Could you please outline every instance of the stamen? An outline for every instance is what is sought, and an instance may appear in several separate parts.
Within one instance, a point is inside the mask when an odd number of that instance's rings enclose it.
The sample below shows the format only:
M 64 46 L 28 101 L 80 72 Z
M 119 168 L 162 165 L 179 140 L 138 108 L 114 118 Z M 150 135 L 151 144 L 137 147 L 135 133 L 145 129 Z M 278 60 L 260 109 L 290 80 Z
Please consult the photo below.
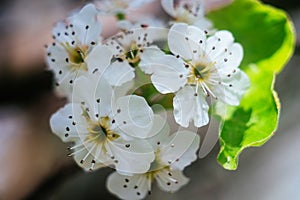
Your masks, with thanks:
M 198 94 L 199 82 L 198 80 L 196 83 L 196 89 L 195 94 Z
M 91 149 L 88 150 L 88 152 L 82 160 L 85 161 L 90 154 L 91 156 L 91 153 L 96 146 L 98 144 L 94 144 Z
M 143 183 L 145 180 L 143 175 L 140 176 L 139 175 L 135 186 L 134 185 L 134 189 L 138 189 L 138 185 L 139 186 L 141 187 L 143 184 Z
M 83 151 L 84 150 L 86 150 L 86 148 L 84 147 L 80 149 L 69 154 L 68 156 L 70 156 L 70 157 L 75 155 Z
M 213 98 L 217 99 L 217 98 L 214 94 L 205 83 L 206 82 L 202 82 L 203 85 L 208 92 L 208 93 L 212 95 Z
M 204 85 L 202 84 L 205 82 L 202 82 L 200 83 L 203 91 L 206 96 L 208 96 L 208 94 Z
M 148 194 L 152 194 L 151 193 L 152 179 L 150 178 L 148 178 L 147 183 Z
M 82 143 L 80 143 L 78 144 L 71 147 L 70 146 L 70 150 L 73 150 L 82 146 L 84 146 L 84 144 Z

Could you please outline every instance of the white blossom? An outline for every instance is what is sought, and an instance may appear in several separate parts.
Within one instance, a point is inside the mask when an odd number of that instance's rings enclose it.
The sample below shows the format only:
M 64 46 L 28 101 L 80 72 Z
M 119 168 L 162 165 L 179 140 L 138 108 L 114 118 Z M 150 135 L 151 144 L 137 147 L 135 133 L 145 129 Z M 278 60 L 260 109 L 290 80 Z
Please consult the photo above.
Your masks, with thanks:
M 193 120 L 196 127 L 200 127 L 207 124 L 209 120 L 208 115 L 208 111 L 209 107 L 206 101 L 206 97 L 210 96 L 229 105 L 238 105 L 243 95 L 248 88 L 250 84 L 248 76 L 238 68 L 243 57 L 243 50 L 241 44 L 235 43 L 232 34 L 228 31 L 219 31 L 210 37 L 205 34 L 208 33 L 194 26 L 189 26 L 183 23 L 179 23 L 172 26 L 169 32 L 168 39 L 168 43 L 170 50 L 174 55 L 165 55 L 154 48 L 145 50 L 141 60 L 142 69 L 147 73 L 151 74 L 151 80 L 158 91 L 164 94 L 169 93 L 176 93 L 173 101 L 174 111 L 174 116 L 177 123 L 184 127 L 189 127 L 189 122 Z M 151 59 L 153 55 L 155 55 L 155 59 Z
M 167 37 L 167 29 L 144 26 L 142 24 L 142 27 L 123 31 L 106 40 L 105 44 L 113 53 L 113 60 L 111 64 L 106 70 L 109 70 L 107 79 L 110 84 L 114 86 L 119 86 L 135 78 L 135 68 L 140 60 L 140 56 L 143 52 L 143 49 L 153 44 L 154 41 L 157 41 Z
M 64 21 L 57 23 L 53 30 L 53 37 L 55 41 L 47 48 L 47 62 L 50 69 L 54 71 L 56 80 L 56 84 L 58 87 L 58 91 L 65 95 L 70 96 L 73 87 L 74 81 L 76 78 L 88 73 L 92 73 L 95 69 L 90 67 L 87 62 L 96 55 L 90 55 L 94 50 L 93 54 L 97 54 L 98 66 L 105 68 L 110 62 L 112 54 L 107 47 L 101 45 L 102 40 L 100 34 L 102 28 L 97 16 L 98 11 L 93 4 L 88 4 L 81 9 L 80 11 L 75 13 Z
M 66 97 L 69 102 L 50 117 L 50 125 L 52 132 L 68 145 L 69 154 L 80 167 L 87 171 L 92 171 L 105 167 L 115 168 L 115 173 L 110 174 L 106 182 L 108 190 L 119 198 L 131 200 L 144 198 L 151 193 L 154 181 L 161 190 L 172 193 L 177 191 L 189 182 L 189 178 L 184 175 L 183 170 L 198 158 L 197 153 L 200 143 L 200 138 L 197 133 L 186 130 L 171 131 L 163 112 L 156 113 L 164 109 L 172 107 L 171 112 L 180 128 L 189 127 L 191 123 L 196 127 L 207 125 L 209 121 L 209 112 L 214 113 L 215 108 L 221 116 L 225 116 L 227 106 L 238 106 L 245 92 L 250 86 L 249 77 L 239 68 L 243 58 L 243 49 L 228 30 L 215 31 L 211 22 L 206 18 L 206 5 L 210 7 L 220 0 L 158 0 L 158 4 L 169 16 L 162 17 L 153 16 L 146 4 L 153 2 L 153 0 L 95 0 L 93 4 L 86 4 L 82 9 L 74 11 L 64 20 L 57 23 L 53 29 L 53 43 L 46 47 L 48 68 L 55 73 L 56 91 Z M 110 26 L 105 28 L 118 28 L 120 32 L 103 40 L 101 20 Z M 200 150 L 199 157 L 211 147 L 204 142 L 203 151 Z
M 93 170 L 105 166 L 114 166 L 119 173 L 143 173 L 147 171 L 155 157 L 154 152 L 149 143 L 141 138 L 145 138 L 153 136 L 157 132 L 153 131 L 157 128 L 153 122 L 157 120 L 152 110 L 147 104 L 143 97 L 132 95 L 120 97 L 115 100 L 111 86 L 99 74 L 88 77 L 83 76 L 75 80 L 74 90 L 73 103 L 68 104 L 53 115 L 50 121 L 51 127 L 53 132 L 66 142 L 73 142 L 72 151 L 71 155 L 80 166 L 87 170 Z M 139 162 L 134 162 L 139 159 Z
M 177 22 L 181 22 L 196 26 L 203 29 L 208 30 L 212 29 L 212 24 L 205 16 L 205 9 L 204 2 L 201 0 L 180 0 L 176 3 L 175 4 L 175 0 L 161 0 L 161 4 L 163 8 L 170 16 L 174 18 L 174 21 L 171 23 Z
M 199 136 L 197 134 L 187 131 L 180 131 L 169 136 L 167 131 L 163 131 L 159 134 L 150 140 L 155 150 L 155 160 L 152 162 L 151 167 L 148 172 L 140 174 L 128 175 L 122 175 L 116 172 L 112 174 L 108 177 L 107 184 L 108 190 L 122 199 L 128 199 L 132 200 L 137 199 L 143 199 L 147 194 L 151 194 L 151 186 L 154 181 L 156 181 L 158 185 L 163 191 L 174 192 L 178 190 L 183 186 L 188 183 L 189 179 L 182 173 L 183 169 L 197 159 L 196 152 L 199 146 L 200 140 Z

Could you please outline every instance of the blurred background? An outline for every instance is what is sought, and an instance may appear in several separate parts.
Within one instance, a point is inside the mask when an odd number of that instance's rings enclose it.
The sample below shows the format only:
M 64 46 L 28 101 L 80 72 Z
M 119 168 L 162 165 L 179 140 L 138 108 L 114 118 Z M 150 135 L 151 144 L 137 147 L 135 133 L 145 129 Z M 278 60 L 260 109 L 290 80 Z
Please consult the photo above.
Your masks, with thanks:
M 51 41 L 51 30 L 55 22 L 64 18 L 72 9 L 80 7 L 87 1 L 65 0 L 3 0 L 0 6 L 0 137 L 0 200 L 7 200 L 21 199 L 30 200 L 49 199 L 53 200 L 76 199 L 117 199 L 106 190 L 105 183 L 106 177 L 113 170 L 109 169 L 99 170 L 93 173 L 84 173 L 67 155 L 67 146 L 51 133 L 48 123 L 50 115 L 66 102 L 55 96 L 52 89 L 53 74 L 45 70 L 46 66 L 44 60 L 44 45 Z M 188 185 L 175 194 L 170 194 L 162 192 L 155 187 L 153 193 L 148 199 L 166 199 L 241 200 L 249 200 L 260 199 L 264 200 L 299 199 L 300 177 L 300 126 L 299 122 L 300 116 L 300 81 L 299 77 L 300 71 L 300 53 L 299 49 L 300 41 L 300 0 L 265 0 L 264 2 L 285 10 L 289 13 L 298 33 L 297 46 L 293 57 L 283 71 L 278 75 L 275 87 L 281 100 L 282 108 L 280 122 L 278 130 L 271 140 L 262 147 L 246 149 L 240 156 L 239 167 L 237 171 L 227 171 L 217 164 L 216 158 L 219 148 L 217 144 L 214 149 L 207 157 L 199 160 L 186 169 L 185 174 L 192 179 Z

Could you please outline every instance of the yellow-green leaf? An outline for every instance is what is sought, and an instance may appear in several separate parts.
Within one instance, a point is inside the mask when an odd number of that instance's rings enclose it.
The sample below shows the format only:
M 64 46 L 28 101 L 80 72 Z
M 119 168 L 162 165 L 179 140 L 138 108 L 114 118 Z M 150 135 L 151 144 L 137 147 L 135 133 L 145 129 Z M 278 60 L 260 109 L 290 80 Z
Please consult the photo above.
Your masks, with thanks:
M 230 109 L 230 114 L 224 119 L 222 129 L 220 135 L 220 142 L 221 148 L 218 157 L 219 163 L 226 169 L 233 170 L 237 168 L 239 155 L 245 148 L 253 146 L 259 146 L 265 143 L 273 134 L 277 128 L 279 116 L 280 106 L 279 100 L 273 88 L 276 74 L 280 72 L 290 58 L 294 50 L 295 36 L 293 25 L 286 13 L 283 11 L 261 3 L 255 0 L 235 0 L 233 3 L 226 7 L 209 14 L 209 17 L 213 22 L 218 30 L 225 29 L 232 32 L 237 42 L 241 43 L 244 48 L 244 58 L 241 67 L 248 75 L 251 82 L 251 86 L 242 100 L 240 105 Z

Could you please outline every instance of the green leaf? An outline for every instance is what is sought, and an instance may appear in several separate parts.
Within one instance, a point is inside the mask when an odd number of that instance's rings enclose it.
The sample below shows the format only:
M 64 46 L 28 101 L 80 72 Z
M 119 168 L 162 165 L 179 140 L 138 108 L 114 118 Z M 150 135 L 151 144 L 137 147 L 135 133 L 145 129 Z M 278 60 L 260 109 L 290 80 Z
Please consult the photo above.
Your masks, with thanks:
M 219 30 L 224 29 L 228 30 L 232 32 L 237 42 L 241 43 L 244 48 L 244 58 L 241 67 L 248 75 L 251 82 L 251 86 L 242 100 L 239 106 L 229 108 L 230 112 L 222 122 L 223 126 L 220 135 L 220 142 L 221 148 L 218 157 L 219 163 L 225 168 L 231 170 L 236 170 L 238 163 L 238 157 L 242 150 L 248 147 L 255 146 L 260 146 L 270 139 L 277 128 L 279 116 L 280 104 L 277 95 L 273 89 L 276 74 L 279 73 L 290 58 L 294 50 L 295 40 L 295 35 L 293 25 L 284 11 L 265 5 L 255 0 L 235 0 L 232 4 L 222 9 L 212 12 L 208 16 Z
M 220 134 L 221 149 L 217 159 L 224 168 L 232 170 L 237 168 L 238 160 L 239 155 L 244 148 L 252 146 L 259 146 L 265 143 L 273 134 L 277 127 L 279 114 L 280 105 L 278 99 L 276 99 L 272 90 L 274 73 L 270 71 L 260 71 L 258 66 L 254 64 L 246 70 L 247 73 L 251 79 L 251 87 L 242 100 L 240 106 L 234 108 L 231 114 L 223 123 L 223 128 Z
M 216 28 L 220 30 L 225 29 L 232 32 L 237 42 L 241 43 L 244 48 L 244 58 L 241 65 L 243 69 L 251 63 L 257 63 L 263 61 L 272 62 L 265 66 L 264 65 L 263 70 L 270 70 L 278 72 L 282 69 L 293 53 L 295 40 L 294 28 L 292 23 L 286 13 L 283 11 L 261 3 L 255 0 L 235 0 L 232 4 L 222 9 L 212 12 L 208 16 L 213 22 Z M 275 57 L 272 59 L 269 57 Z

